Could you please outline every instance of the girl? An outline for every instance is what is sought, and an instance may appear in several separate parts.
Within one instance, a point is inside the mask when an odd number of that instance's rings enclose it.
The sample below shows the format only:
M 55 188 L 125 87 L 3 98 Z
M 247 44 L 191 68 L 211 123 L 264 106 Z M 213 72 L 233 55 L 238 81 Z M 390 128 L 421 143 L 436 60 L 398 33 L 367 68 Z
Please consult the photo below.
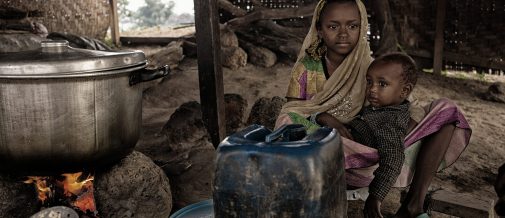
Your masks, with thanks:
M 309 131 L 319 127 L 317 123 L 337 129 L 344 127 L 338 123 L 348 123 L 359 112 L 365 101 L 366 72 L 371 61 L 369 45 L 366 36 L 368 25 L 365 7 L 360 0 L 321 0 L 316 7 L 311 26 L 292 71 L 292 75 L 286 96 L 289 102 L 285 104 L 276 122 L 276 127 L 286 124 L 295 123 L 305 124 Z M 405 162 L 394 186 L 407 186 L 412 181 L 406 198 L 397 212 L 396 217 L 419 217 L 427 216 L 423 210 L 424 199 L 430 184 L 438 168 L 451 164 L 456 160 L 469 142 L 471 131 L 463 115 L 455 105 L 446 99 L 437 100 L 424 108 L 417 106 L 415 101 L 409 99 L 412 103 L 409 109 L 411 116 L 408 134 L 404 141 L 405 153 Z M 346 179 L 349 186 L 367 187 L 373 179 L 373 172 L 377 167 L 378 155 L 377 150 L 343 138 L 344 151 L 346 162 Z M 370 195 L 365 203 L 364 213 L 365 217 L 383 217 L 380 211 L 381 201 L 376 196 Z

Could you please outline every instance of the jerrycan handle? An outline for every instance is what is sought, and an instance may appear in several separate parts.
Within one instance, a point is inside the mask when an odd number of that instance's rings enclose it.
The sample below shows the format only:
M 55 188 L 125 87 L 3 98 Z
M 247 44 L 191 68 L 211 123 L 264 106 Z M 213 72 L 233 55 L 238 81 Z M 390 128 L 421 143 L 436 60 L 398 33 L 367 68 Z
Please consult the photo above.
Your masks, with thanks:
M 270 143 L 276 140 L 282 136 L 282 141 L 294 141 L 299 140 L 305 137 L 306 136 L 306 132 L 305 127 L 301 124 L 290 124 L 288 125 L 284 125 L 278 129 L 271 133 L 266 136 L 265 137 L 265 141 L 266 143 Z

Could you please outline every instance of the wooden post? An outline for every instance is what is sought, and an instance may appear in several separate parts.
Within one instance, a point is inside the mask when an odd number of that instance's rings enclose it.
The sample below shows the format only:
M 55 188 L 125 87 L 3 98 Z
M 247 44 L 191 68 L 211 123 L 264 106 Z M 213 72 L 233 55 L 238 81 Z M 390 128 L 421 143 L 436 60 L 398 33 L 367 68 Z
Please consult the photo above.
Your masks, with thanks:
M 443 57 L 444 37 L 444 26 L 446 11 L 446 0 L 437 0 L 436 11 L 436 28 L 434 48 L 433 70 L 434 74 L 441 74 L 443 61 Z
M 375 12 L 376 18 L 380 32 L 380 37 L 379 44 L 378 48 L 374 52 L 374 56 L 379 56 L 391 52 L 398 51 L 397 47 L 398 42 L 394 25 L 393 19 L 391 14 L 390 5 L 388 0 L 372 0 L 372 10 Z
M 202 107 L 202 115 L 213 144 L 216 148 L 225 135 L 225 119 L 224 106 L 223 77 L 221 65 L 220 43 L 219 26 L 219 17 L 217 1 L 213 0 L 194 0 L 196 37 L 200 92 L 200 99 Z
M 121 45 L 120 44 L 120 37 L 119 28 L 118 13 L 117 0 L 110 0 L 111 10 L 111 35 L 113 43 L 117 46 Z

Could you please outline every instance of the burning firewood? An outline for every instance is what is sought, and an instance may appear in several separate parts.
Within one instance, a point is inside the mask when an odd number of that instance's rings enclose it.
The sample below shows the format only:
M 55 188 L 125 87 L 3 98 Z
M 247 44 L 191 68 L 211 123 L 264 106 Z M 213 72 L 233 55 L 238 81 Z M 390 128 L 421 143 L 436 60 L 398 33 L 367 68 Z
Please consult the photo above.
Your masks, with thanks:
M 168 217 L 172 207 L 172 198 L 168 178 L 160 168 L 154 164 L 152 160 L 139 152 L 135 151 L 113 166 L 103 166 L 93 174 L 81 172 L 61 175 L 21 177 L 0 173 L 0 217 L 83 217 L 128 217 L 133 214 L 139 217 Z M 56 216 L 45 216 L 51 214 Z
M 92 174 L 84 174 L 81 172 L 76 173 L 67 173 L 60 176 L 30 176 L 23 182 L 27 184 L 33 184 L 38 195 L 38 198 L 42 207 L 49 207 L 55 205 L 64 205 L 76 209 L 79 213 L 84 214 L 90 217 L 96 217 L 98 213 L 96 209 L 93 188 L 93 180 L 94 178 Z M 55 210 L 60 211 L 57 207 Z

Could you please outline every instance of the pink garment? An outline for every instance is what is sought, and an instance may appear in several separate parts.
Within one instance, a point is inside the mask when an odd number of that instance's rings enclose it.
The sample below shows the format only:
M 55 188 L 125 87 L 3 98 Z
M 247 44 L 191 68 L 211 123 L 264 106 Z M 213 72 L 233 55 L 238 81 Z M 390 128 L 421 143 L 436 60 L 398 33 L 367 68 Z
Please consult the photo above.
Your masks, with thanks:
M 440 170 L 454 163 L 464 150 L 469 143 L 471 133 L 471 129 L 463 114 L 453 102 L 447 99 L 443 98 L 434 101 L 425 107 L 426 115 L 421 121 L 406 137 L 404 141 L 405 151 L 405 160 L 400 174 L 394 186 L 397 187 L 404 187 L 409 185 L 414 174 L 415 166 L 417 155 L 422 145 L 421 141 L 427 136 L 438 131 L 446 124 L 453 124 L 457 127 L 454 131 L 451 139 L 449 147 L 439 168 Z M 373 172 L 378 166 L 379 155 L 376 149 L 363 145 L 345 138 L 341 138 L 344 147 L 346 178 L 347 184 L 356 187 L 364 187 L 368 186 L 374 177 Z M 278 124 L 288 124 L 292 123 L 288 116 L 284 117 L 279 117 Z
M 471 133 L 471 129 L 463 114 L 453 102 L 447 99 L 439 99 L 434 101 L 424 109 L 428 112 L 421 122 L 406 136 L 404 145 L 406 157 L 402 170 L 394 186 L 397 187 L 404 187 L 409 185 L 414 174 L 416 160 L 418 152 L 421 147 L 421 140 L 425 137 L 440 130 L 445 124 L 455 124 L 456 127 L 451 139 L 449 147 L 439 168 L 440 170 L 454 163 L 464 150 L 469 143 Z M 346 176 L 347 184 L 358 187 L 364 187 L 369 185 L 373 178 L 373 171 L 379 166 L 377 164 L 379 156 L 376 150 L 367 146 L 359 144 L 350 140 L 343 138 L 345 161 Z

